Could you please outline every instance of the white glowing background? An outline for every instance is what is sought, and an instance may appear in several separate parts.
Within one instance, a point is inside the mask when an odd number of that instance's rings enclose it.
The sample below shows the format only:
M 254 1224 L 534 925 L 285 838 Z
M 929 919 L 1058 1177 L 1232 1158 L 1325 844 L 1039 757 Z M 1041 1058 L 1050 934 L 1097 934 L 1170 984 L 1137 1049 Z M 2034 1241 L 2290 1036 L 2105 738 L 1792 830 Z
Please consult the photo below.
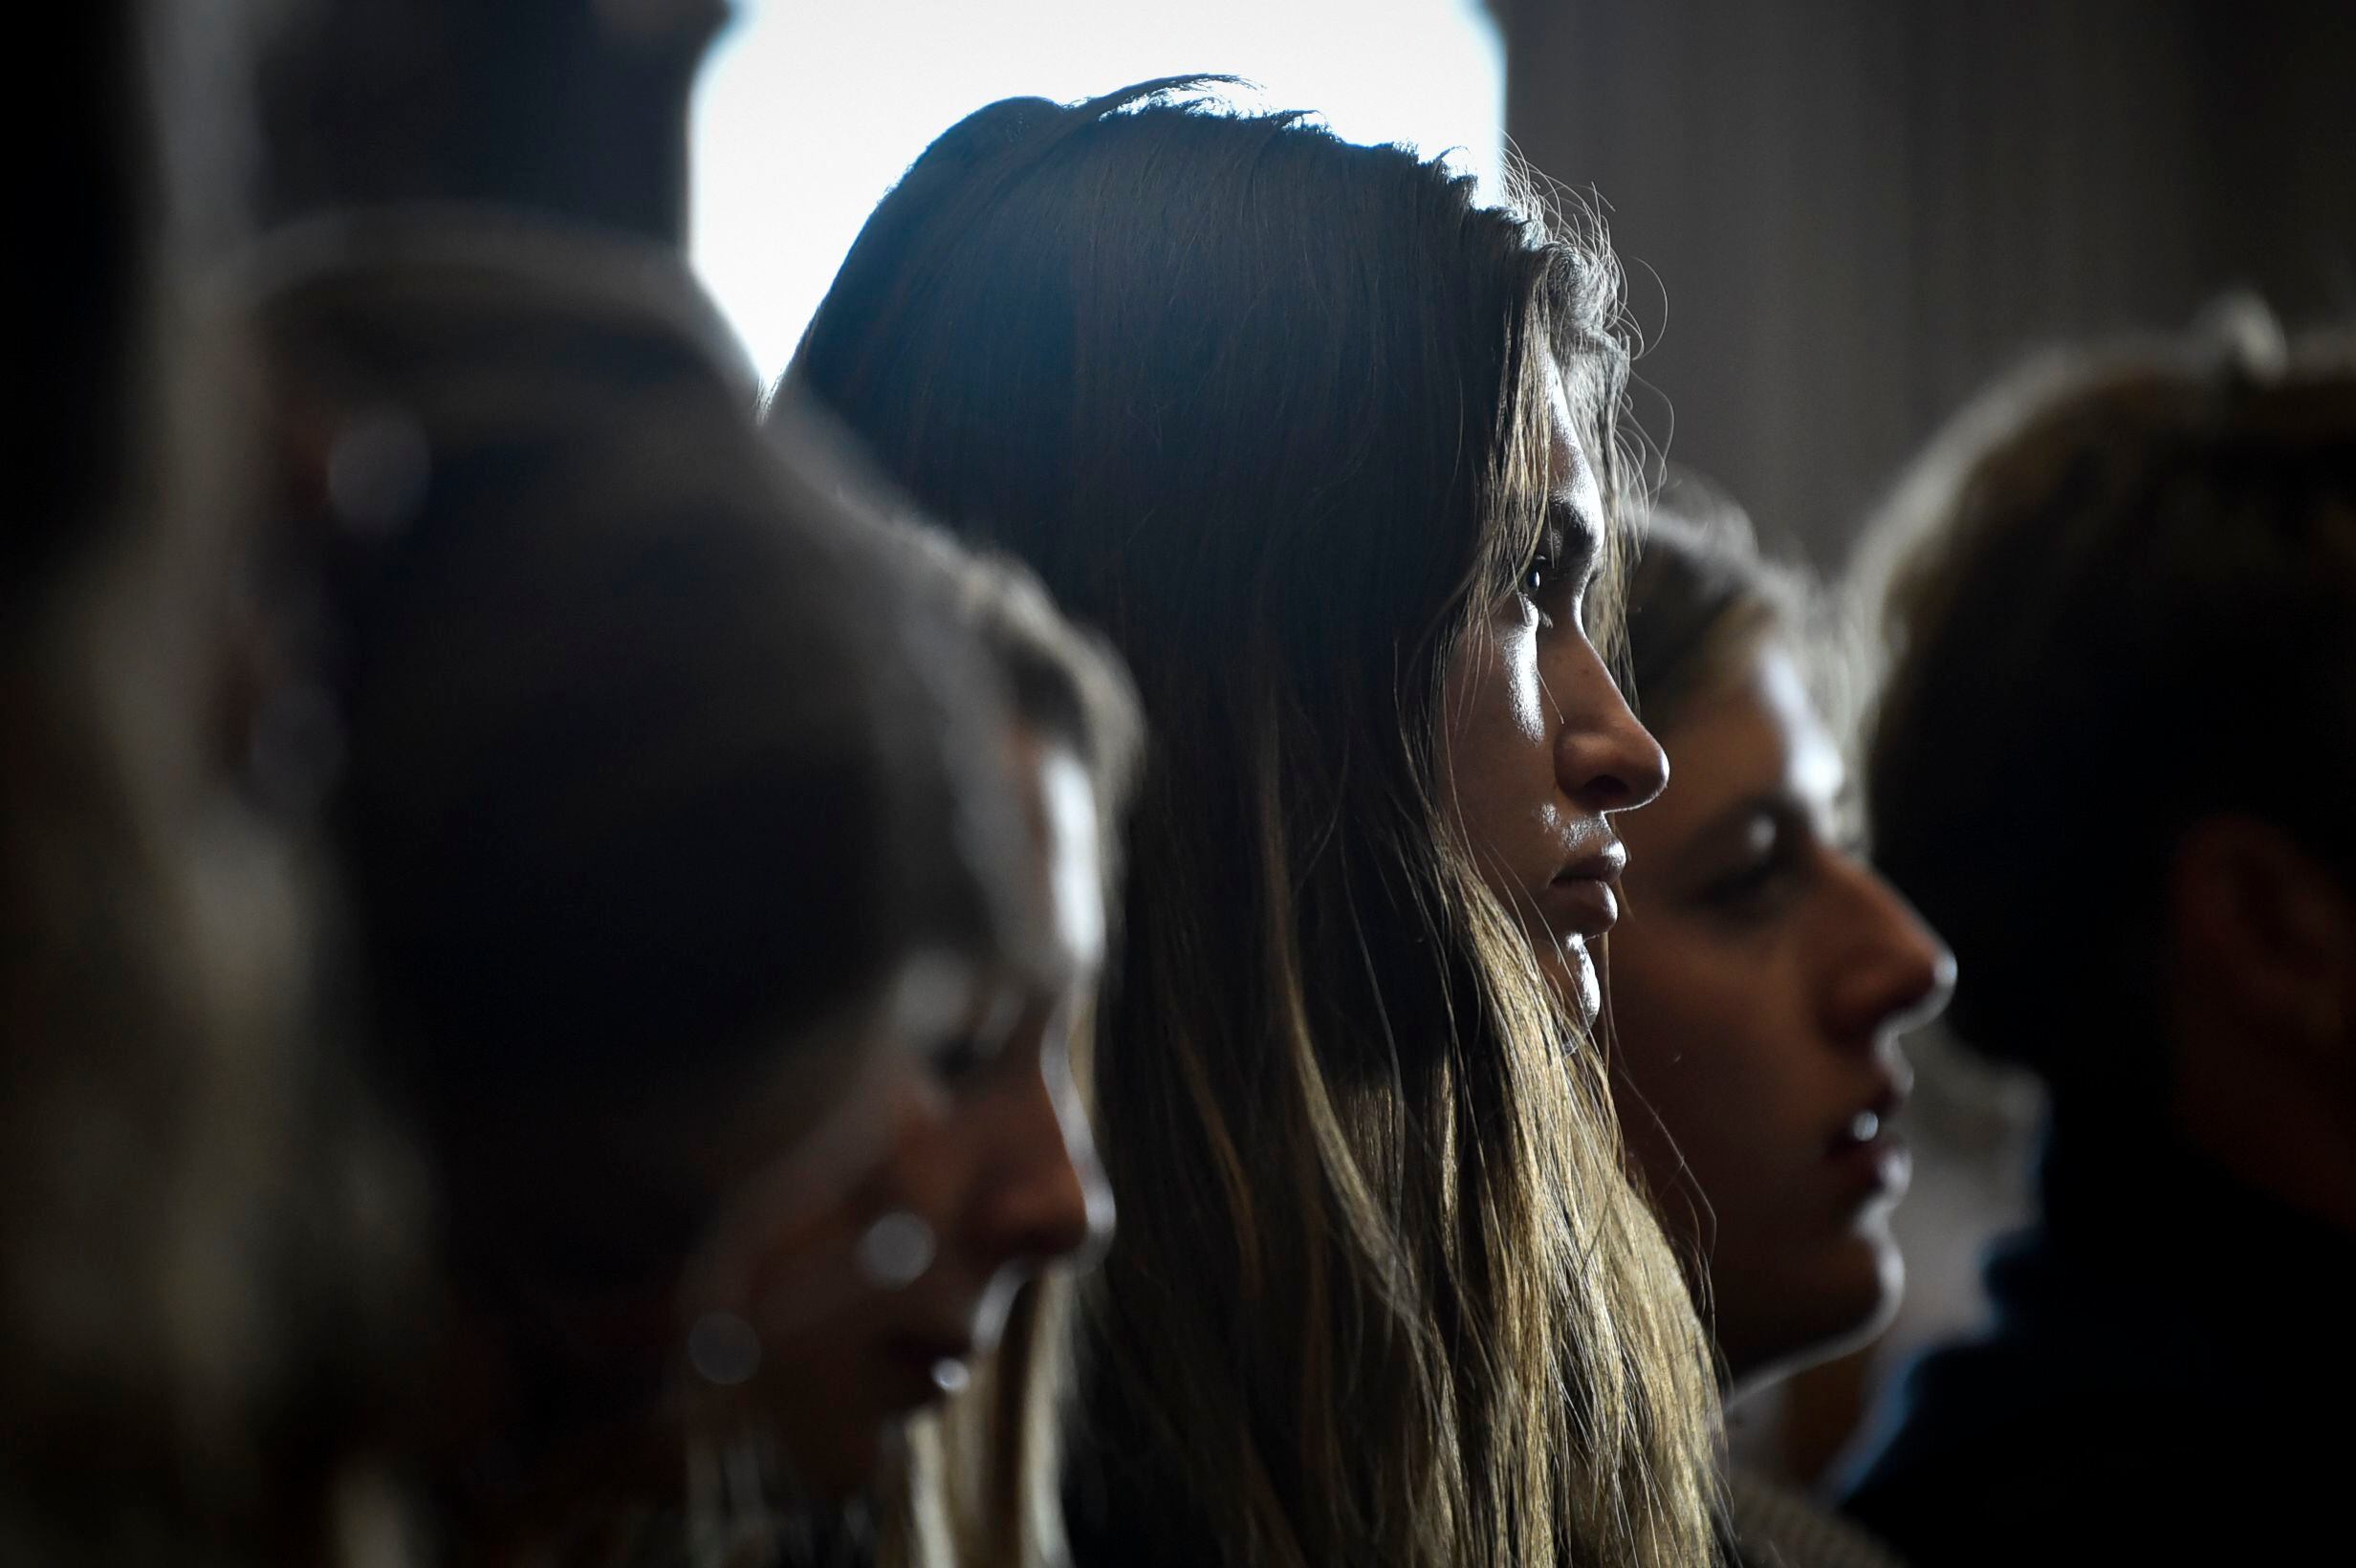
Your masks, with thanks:
M 1201 71 L 1244 76 L 1264 90 L 1247 100 L 1262 107 L 1317 110 L 1337 134 L 1357 142 L 1411 143 L 1430 155 L 1451 150 L 1467 168 L 1493 177 L 1499 163 L 1504 90 L 1501 44 L 1480 0 L 768 0 L 744 6 L 745 15 L 715 51 L 699 91 L 693 126 L 694 186 L 689 245 L 694 265 L 745 338 L 765 380 L 779 373 L 871 207 L 931 139 L 972 110 L 1008 96 L 1080 98 L 1150 77 Z

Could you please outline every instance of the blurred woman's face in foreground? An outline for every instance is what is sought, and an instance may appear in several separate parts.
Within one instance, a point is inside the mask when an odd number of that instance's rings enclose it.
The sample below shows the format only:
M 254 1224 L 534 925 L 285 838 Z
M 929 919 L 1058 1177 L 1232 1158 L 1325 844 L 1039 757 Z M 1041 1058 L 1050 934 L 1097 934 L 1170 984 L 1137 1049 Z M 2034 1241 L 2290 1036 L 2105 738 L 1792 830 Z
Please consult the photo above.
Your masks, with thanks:
M 818 1208 L 782 1201 L 759 1210 L 766 1230 L 723 1227 L 721 1251 L 738 1255 L 726 1311 L 698 1318 L 689 1346 L 699 1373 L 715 1383 L 746 1383 L 800 1485 L 837 1496 L 873 1480 L 905 1419 L 965 1388 L 972 1361 L 993 1351 L 1017 1291 L 1043 1268 L 1105 1241 L 1113 1212 L 1073 1078 L 1072 1033 L 1084 1018 L 1102 962 L 1105 940 L 1096 798 L 1087 770 L 1068 745 L 1023 732 L 1014 750 L 1029 808 L 1034 904 L 1045 913 L 1030 951 L 975 964 L 922 960 L 905 972 L 893 1012 L 896 1042 L 873 1055 L 868 1079 L 845 1107 L 881 1106 L 884 1141 L 864 1168 Z
M 1622 819 L 1632 860 L 1623 884 L 1628 905 L 1610 942 L 1608 991 L 1616 1034 L 1615 1089 L 1624 1124 L 1668 1227 L 1686 1241 L 1705 1276 L 1695 1284 L 1729 1370 L 1737 1378 L 1878 1327 L 1895 1307 L 1904 1274 L 1887 1221 L 1909 1183 L 1909 1156 L 1893 1124 L 1911 1077 L 1895 1045 L 1899 1031 L 1936 1013 L 1952 985 L 1952 957 L 1899 895 L 1840 838 L 1844 766 L 1788 648 L 1769 636 L 1751 640 L 1717 681 L 1692 693 L 1660 728 L 1675 778 L 1657 803 Z

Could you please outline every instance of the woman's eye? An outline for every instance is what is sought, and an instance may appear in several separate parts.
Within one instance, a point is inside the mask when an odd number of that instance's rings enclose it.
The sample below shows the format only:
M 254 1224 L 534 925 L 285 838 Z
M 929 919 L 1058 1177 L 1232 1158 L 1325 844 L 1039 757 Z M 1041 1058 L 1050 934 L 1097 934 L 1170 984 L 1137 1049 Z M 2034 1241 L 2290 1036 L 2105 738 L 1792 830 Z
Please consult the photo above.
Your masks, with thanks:
M 1749 855 L 1704 886 L 1700 902 L 1712 911 L 1740 924 L 1769 918 L 1800 885 L 1809 858 L 1804 836 L 1787 826 L 1762 823 Z
M 1012 1021 L 993 1014 L 976 1027 L 970 1028 L 943 1041 L 930 1056 L 933 1074 L 947 1088 L 959 1088 L 984 1077 L 1004 1057 L 1012 1031 Z
M 1009 1058 L 1010 1052 L 1031 1037 L 1029 1021 L 1036 1015 L 1032 1001 L 1021 991 L 1005 990 L 970 1014 L 963 1029 L 942 1040 L 929 1056 L 934 1076 L 949 1090 L 976 1087 Z
M 1775 860 L 1762 860 L 1723 876 L 1710 885 L 1707 896 L 1710 903 L 1723 908 L 1739 908 L 1755 904 L 1763 892 L 1771 887 L 1781 868 Z
M 942 1043 L 931 1055 L 932 1072 L 946 1086 L 956 1087 L 980 1075 L 999 1055 L 999 1044 L 977 1034 L 960 1035 Z
M 1526 569 L 1516 588 L 1516 593 L 1543 615 L 1550 617 L 1565 608 L 1560 601 L 1564 599 L 1567 581 L 1560 562 L 1551 553 L 1540 553 Z

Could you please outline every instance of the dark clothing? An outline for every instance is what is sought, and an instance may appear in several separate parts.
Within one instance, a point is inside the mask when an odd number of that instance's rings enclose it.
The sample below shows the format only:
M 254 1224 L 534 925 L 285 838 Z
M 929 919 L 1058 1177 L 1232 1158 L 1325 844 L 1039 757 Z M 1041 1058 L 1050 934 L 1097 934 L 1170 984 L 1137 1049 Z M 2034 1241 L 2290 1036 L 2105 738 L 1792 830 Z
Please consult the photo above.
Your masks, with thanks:
M 1071 1563 L 1077 1568 L 1197 1568 L 1216 1561 L 1178 1513 L 1186 1507 L 1173 1486 L 1154 1487 L 1151 1476 L 1124 1457 L 1126 1444 L 1107 1444 L 1101 1429 L 1092 1432 L 1093 1442 L 1075 1444 L 1067 1462 L 1062 1497 Z
M 2355 1239 L 2238 1186 L 2181 1146 L 2076 1123 L 2062 1114 L 2047 1139 L 2040 1223 L 1998 1250 L 1986 1274 L 1996 1320 L 1985 1337 L 1928 1353 L 1906 1381 L 1893 1423 L 1847 1492 L 1848 1512 L 1920 1568 L 1996 1562 L 2269 1562 L 2305 1559 L 2317 1541 L 2344 1535 L 2341 1495 L 2352 1459 L 2345 1423 L 2356 1399 Z

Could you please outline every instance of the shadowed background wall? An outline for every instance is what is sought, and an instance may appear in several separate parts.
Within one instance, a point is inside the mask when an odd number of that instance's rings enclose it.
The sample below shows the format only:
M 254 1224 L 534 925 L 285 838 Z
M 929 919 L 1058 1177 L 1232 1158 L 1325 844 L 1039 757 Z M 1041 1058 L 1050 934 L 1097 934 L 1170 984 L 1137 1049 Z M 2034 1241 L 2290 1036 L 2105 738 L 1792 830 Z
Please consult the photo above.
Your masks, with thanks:
M 2226 288 L 2258 289 L 2294 326 L 2356 316 L 2356 7 L 2340 0 L 1494 0 L 1506 41 L 1508 136 L 1548 176 L 1602 194 L 1650 350 L 1639 364 L 1641 423 L 1679 459 L 1715 474 L 1751 507 L 1767 538 L 1801 545 L 1821 565 L 1842 560 L 1859 518 L 1907 456 L 1979 382 L 2043 340 L 2183 324 Z

